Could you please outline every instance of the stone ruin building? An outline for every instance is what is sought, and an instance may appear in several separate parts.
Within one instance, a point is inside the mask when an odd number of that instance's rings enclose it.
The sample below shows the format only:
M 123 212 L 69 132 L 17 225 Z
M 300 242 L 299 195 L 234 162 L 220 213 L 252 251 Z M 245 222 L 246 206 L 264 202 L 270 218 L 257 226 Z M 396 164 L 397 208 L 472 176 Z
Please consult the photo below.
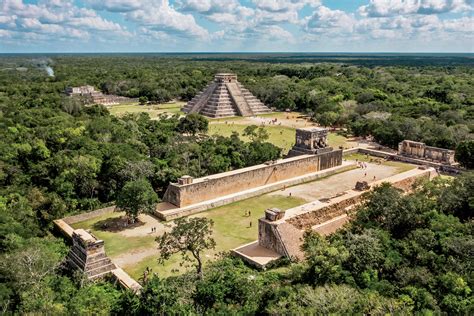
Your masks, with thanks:
M 236 201 L 238 195 L 249 197 L 250 191 L 255 192 L 273 187 L 274 189 L 302 182 L 302 178 L 309 180 L 312 176 L 316 176 L 319 171 L 339 167 L 343 168 L 342 150 L 328 147 L 326 143 L 327 129 L 316 128 L 298 129 L 296 135 L 296 144 L 293 150 L 293 156 L 252 166 L 194 179 L 187 175 L 180 177 L 176 183 L 170 183 L 163 197 L 163 201 L 180 209 L 171 211 L 157 212 L 158 217 L 167 220 L 171 219 L 171 213 L 187 212 L 195 206 L 202 210 L 201 205 L 206 204 L 217 206 L 215 199 L 224 199 L 228 196 L 231 201 Z
M 121 96 L 104 94 L 100 91 L 95 90 L 94 86 L 86 85 L 87 86 L 71 87 L 67 87 L 65 90 L 66 95 L 71 97 L 75 96 L 79 96 L 85 98 L 86 102 L 89 104 L 114 105 L 124 103 L 132 102 L 136 102 L 139 100 Z
M 327 142 L 328 130 L 324 128 L 316 127 L 310 127 L 308 128 L 300 128 L 296 130 L 296 142 L 295 144 L 288 154 L 288 158 L 289 157 L 306 154 L 316 154 L 333 151 L 333 148 L 327 146 Z
M 237 79 L 236 74 L 222 73 L 218 73 L 212 82 L 208 84 L 205 88 L 182 108 L 183 112 L 188 113 L 198 113 L 212 118 L 238 116 L 252 116 L 257 114 L 268 113 L 272 111 L 253 95 L 249 90 L 245 89 Z
M 88 279 L 94 279 L 105 275 L 116 269 L 115 265 L 105 253 L 104 244 L 104 240 L 98 240 L 95 236 L 83 229 L 75 229 L 72 235 L 73 246 L 71 248 L 66 260 L 69 266 L 73 269 L 84 272 Z
M 398 154 L 404 156 L 411 157 L 411 158 L 427 160 L 443 164 L 451 165 L 455 163 L 454 159 L 455 151 L 441 148 L 426 146 L 426 144 L 421 142 L 417 142 L 409 140 L 405 140 L 400 142 L 398 146 Z

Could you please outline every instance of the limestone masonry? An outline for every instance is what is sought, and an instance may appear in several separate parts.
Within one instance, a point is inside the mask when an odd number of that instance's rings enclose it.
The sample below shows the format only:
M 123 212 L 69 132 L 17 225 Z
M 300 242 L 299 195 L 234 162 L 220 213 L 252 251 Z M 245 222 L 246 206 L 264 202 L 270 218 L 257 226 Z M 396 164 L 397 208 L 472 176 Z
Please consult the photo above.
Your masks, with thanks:
M 233 74 L 220 73 L 215 75 L 214 81 L 210 83 L 197 95 L 182 108 L 183 112 L 188 113 L 199 113 L 206 116 L 216 118 L 220 117 L 241 116 L 250 116 L 258 114 L 267 113 L 272 111 L 259 100 L 248 90 L 243 87 L 237 80 L 237 76 Z
M 84 272 L 88 279 L 92 279 L 100 277 L 110 272 L 116 268 L 115 264 L 106 255 L 104 247 L 104 241 L 98 239 L 90 233 L 83 229 L 77 229 L 73 231 L 72 236 L 73 245 L 70 250 L 67 259 L 68 264 L 74 269 Z
M 354 206 L 361 202 L 364 197 L 364 191 L 352 190 L 348 190 L 326 202 L 315 201 L 284 211 L 274 208 L 265 210 L 265 216 L 259 219 L 258 228 L 259 232 L 258 239 L 258 246 L 288 258 L 301 260 L 305 258 L 301 249 L 304 231 L 310 229 L 322 234 L 326 234 L 334 232 L 347 222 L 354 211 Z M 384 182 L 390 183 L 395 187 L 406 191 L 410 191 L 414 182 L 420 178 L 430 179 L 437 175 L 435 169 L 431 168 L 421 167 L 375 182 L 373 188 Z M 233 251 L 239 256 L 243 256 L 242 252 L 239 248 Z M 248 255 L 244 260 L 253 261 Z M 367 191 L 372 188 L 366 188 Z
M 189 176 L 184 176 L 178 179 L 178 183 L 170 183 L 165 193 L 163 201 L 170 203 L 178 207 L 183 207 L 204 201 L 211 200 L 223 196 L 262 186 L 331 168 L 342 164 L 342 150 L 333 150 L 332 147 L 326 147 L 326 143 L 327 129 L 298 129 L 296 135 L 296 145 L 302 151 L 296 151 L 292 154 L 299 156 L 273 161 L 258 165 L 231 171 L 208 176 L 203 178 L 194 179 Z M 306 154 L 306 148 L 308 153 L 313 154 Z
M 400 142 L 398 148 L 398 154 L 404 156 L 427 160 L 441 163 L 450 165 L 455 163 L 454 159 L 455 151 L 441 148 L 426 146 L 424 143 L 407 140 L 403 140 L 405 141 Z
M 186 184 L 189 178 L 184 181 L 180 178 L 177 183 L 170 183 L 164 196 L 163 200 L 179 207 L 182 207 L 242 191 L 262 186 L 326 169 L 341 165 L 342 163 L 342 150 L 335 150 L 330 152 L 314 155 L 305 155 L 289 158 L 254 166 L 217 174 L 202 178 L 194 179 Z
M 296 142 L 295 144 L 288 154 L 289 157 L 305 154 L 317 154 L 332 151 L 332 147 L 327 147 L 327 142 L 328 130 L 324 128 L 314 127 L 307 128 L 301 128 L 296 130 Z
M 65 90 L 66 95 L 71 97 L 75 96 L 79 96 L 83 98 L 89 104 L 114 105 L 123 103 L 136 102 L 139 100 L 137 99 L 114 95 L 105 94 L 100 91 L 95 90 L 94 86 L 85 85 L 87 86 L 71 87 L 67 87 Z

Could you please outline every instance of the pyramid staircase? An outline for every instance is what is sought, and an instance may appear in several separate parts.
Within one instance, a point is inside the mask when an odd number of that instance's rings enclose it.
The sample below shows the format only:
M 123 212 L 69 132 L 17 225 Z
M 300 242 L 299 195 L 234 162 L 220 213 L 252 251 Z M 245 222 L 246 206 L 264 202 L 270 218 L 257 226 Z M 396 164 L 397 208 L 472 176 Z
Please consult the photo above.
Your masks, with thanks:
M 214 81 L 209 84 L 198 94 L 183 107 L 183 112 L 188 113 L 199 113 L 206 116 L 214 118 L 237 116 L 252 116 L 257 114 L 268 113 L 272 111 L 255 97 L 249 90 L 244 88 L 237 80 L 236 74 L 216 74 Z

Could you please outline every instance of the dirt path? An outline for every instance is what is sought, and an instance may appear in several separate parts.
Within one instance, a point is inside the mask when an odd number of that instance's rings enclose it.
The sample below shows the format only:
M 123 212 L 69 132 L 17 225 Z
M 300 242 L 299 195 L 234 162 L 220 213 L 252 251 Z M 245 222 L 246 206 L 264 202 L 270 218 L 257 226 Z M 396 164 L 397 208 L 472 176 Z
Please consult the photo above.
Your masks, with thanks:
M 288 113 L 276 112 L 274 116 L 270 115 L 260 116 L 253 116 L 237 118 L 230 118 L 228 122 L 229 124 L 233 123 L 239 125 L 252 125 L 279 126 L 283 126 L 293 128 L 299 128 L 303 127 L 318 126 L 313 122 L 309 121 L 309 119 L 300 117 L 302 114 L 294 112 Z M 226 120 L 224 118 L 219 120 L 211 120 L 209 124 L 225 124 Z M 276 122 L 272 123 L 275 118 Z
M 139 220 L 145 224 L 134 228 L 124 230 L 119 232 L 122 236 L 129 237 L 141 237 L 146 236 L 151 234 L 152 232 L 152 228 L 156 228 L 156 232 L 153 233 L 156 237 L 161 234 L 168 229 L 164 226 L 162 222 L 157 219 L 156 218 L 146 214 L 139 214 Z
M 318 181 L 303 184 L 288 188 L 284 190 L 276 191 L 269 195 L 281 195 L 288 196 L 291 192 L 291 196 L 303 198 L 309 202 L 323 198 L 329 198 L 337 194 L 354 188 L 357 181 L 366 181 L 369 183 L 386 178 L 398 173 L 397 168 L 395 167 L 388 166 L 371 163 L 366 163 L 367 167 L 366 169 L 359 168 L 341 173 Z
M 118 255 L 118 256 L 111 258 L 113 262 L 117 265 L 122 268 L 135 265 L 149 256 L 156 255 L 157 259 L 159 253 L 156 247 L 151 248 L 143 248 L 133 249 L 132 251 Z

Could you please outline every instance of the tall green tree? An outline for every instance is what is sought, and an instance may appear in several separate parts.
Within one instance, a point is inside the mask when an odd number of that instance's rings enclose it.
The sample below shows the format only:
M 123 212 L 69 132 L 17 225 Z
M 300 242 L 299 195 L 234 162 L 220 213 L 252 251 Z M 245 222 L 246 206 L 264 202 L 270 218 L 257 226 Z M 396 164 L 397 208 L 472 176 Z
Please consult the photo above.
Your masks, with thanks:
M 203 262 L 202 257 L 203 251 L 215 248 L 216 243 L 212 236 L 213 221 L 211 219 L 203 218 L 186 218 L 182 217 L 175 221 L 175 225 L 169 233 L 165 232 L 163 235 L 156 238 L 160 255 L 159 261 L 164 262 L 162 261 L 169 259 L 174 253 L 180 253 L 183 260 L 189 262 L 195 262 L 195 266 L 198 277 L 202 279 L 202 272 Z
M 126 214 L 130 219 L 133 224 L 141 213 L 151 213 L 155 210 L 156 204 L 159 200 L 149 181 L 141 177 L 140 179 L 127 182 L 120 191 L 117 196 L 116 205 L 119 210 L 125 211 Z

